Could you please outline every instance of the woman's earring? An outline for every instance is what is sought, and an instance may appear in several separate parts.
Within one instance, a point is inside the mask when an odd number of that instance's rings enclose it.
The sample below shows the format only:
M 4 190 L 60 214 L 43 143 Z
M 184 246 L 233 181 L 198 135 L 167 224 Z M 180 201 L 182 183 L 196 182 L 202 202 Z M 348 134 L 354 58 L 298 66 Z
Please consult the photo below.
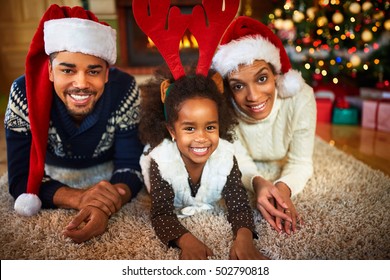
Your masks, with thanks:
M 175 142 L 175 138 L 173 136 L 172 138 L 172 142 Z

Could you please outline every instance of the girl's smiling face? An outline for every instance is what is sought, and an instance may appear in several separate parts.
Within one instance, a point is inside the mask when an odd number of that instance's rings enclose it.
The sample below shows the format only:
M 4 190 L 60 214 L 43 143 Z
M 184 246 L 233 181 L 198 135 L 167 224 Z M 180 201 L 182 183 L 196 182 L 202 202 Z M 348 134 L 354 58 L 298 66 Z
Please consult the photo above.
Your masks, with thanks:
M 276 77 L 272 69 L 268 63 L 262 60 L 256 60 L 252 65 L 240 65 L 237 71 L 232 72 L 228 77 L 229 86 L 233 94 L 233 97 L 235 102 L 241 111 L 250 117 L 256 120 L 261 120 L 266 118 L 271 112 L 274 103 L 276 84 Z
M 213 152 L 216 150 L 219 142 L 219 131 L 218 108 L 216 103 L 212 100 L 207 98 L 200 97 L 185 100 L 181 105 L 178 114 L 178 119 L 173 125 L 173 127 L 167 127 L 171 135 L 176 141 L 177 145 L 187 169 L 191 168 L 191 166 L 195 166 L 204 165 Z

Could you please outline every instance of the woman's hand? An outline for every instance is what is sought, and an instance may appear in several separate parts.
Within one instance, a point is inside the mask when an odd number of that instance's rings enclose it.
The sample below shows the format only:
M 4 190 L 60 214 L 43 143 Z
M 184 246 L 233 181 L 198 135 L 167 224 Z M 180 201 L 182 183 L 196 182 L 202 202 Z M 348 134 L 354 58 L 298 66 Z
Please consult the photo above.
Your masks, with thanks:
M 280 195 L 287 205 L 287 208 L 285 208 L 276 201 L 276 208 L 281 211 L 282 211 L 291 218 L 292 222 L 288 220 L 284 220 L 279 217 L 275 217 L 275 222 L 277 227 L 282 229 L 284 225 L 284 231 L 288 234 L 292 233 L 291 232 L 291 231 L 295 233 L 298 228 L 296 227 L 303 224 L 302 218 L 301 220 L 295 208 L 295 207 L 290 198 L 291 192 L 289 188 L 285 183 L 281 182 L 276 182 L 276 186 L 279 191 Z
M 257 207 L 268 223 L 276 230 L 281 233 L 283 229 L 286 233 L 291 234 L 291 228 L 294 233 L 297 228 L 297 221 L 299 217 L 294 205 L 291 200 L 290 195 L 290 190 L 286 184 L 279 182 L 275 185 L 261 177 L 258 176 L 253 179 L 253 186 L 256 196 Z

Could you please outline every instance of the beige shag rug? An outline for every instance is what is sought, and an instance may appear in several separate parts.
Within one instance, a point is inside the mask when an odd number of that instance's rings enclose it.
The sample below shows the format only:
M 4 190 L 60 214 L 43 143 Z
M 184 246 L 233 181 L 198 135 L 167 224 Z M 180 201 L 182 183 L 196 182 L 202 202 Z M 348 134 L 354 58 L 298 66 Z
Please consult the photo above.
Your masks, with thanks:
M 261 217 L 258 211 L 254 210 L 256 224 L 259 237 L 255 244 L 264 254 L 272 259 L 331 259 L 335 260 L 348 259 L 390 259 L 390 178 L 379 171 L 375 171 L 368 166 L 317 138 L 316 140 L 314 158 L 315 168 L 314 175 L 302 193 L 297 196 L 294 200 L 305 221 L 305 226 L 297 233 L 292 236 L 276 233 Z M 137 260 L 152 259 L 178 259 L 179 253 L 178 249 L 165 247 L 158 240 L 151 225 L 149 215 L 150 200 L 147 194 L 143 191 L 130 203 L 110 219 L 108 230 L 102 235 L 82 244 L 76 244 L 62 236 L 61 232 L 76 212 L 72 210 L 43 210 L 35 217 L 20 217 L 13 212 L 13 199 L 8 193 L 6 175 L 0 181 L 0 256 L 2 260 L 9 259 L 106 259 Z M 231 229 L 221 208 L 211 213 L 204 213 L 182 220 L 183 224 L 214 251 L 215 259 L 227 259 L 232 240 Z

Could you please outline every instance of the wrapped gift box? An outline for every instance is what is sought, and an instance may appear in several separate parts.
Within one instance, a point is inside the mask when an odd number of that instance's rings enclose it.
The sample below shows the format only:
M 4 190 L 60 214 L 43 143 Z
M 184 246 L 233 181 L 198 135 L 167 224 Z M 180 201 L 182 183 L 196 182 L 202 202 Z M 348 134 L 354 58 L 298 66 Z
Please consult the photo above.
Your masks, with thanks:
M 358 109 L 351 106 L 350 103 L 345 96 L 338 96 L 336 99 L 334 108 L 333 112 L 332 121 L 333 124 L 353 125 L 357 125 L 359 122 Z
M 358 125 L 359 123 L 359 118 L 358 109 L 353 107 L 347 108 L 339 108 L 335 107 L 333 111 L 332 123 L 335 124 L 354 125 Z
M 330 123 L 332 119 L 332 115 L 333 103 L 335 98 L 335 94 L 331 91 L 325 90 L 319 90 L 315 91 L 316 104 L 317 108 L 317 122 L 323 122 Z
M 390 100 L 382 99 L 376 100 L 363 100 L 362 119 L 362 127 L 380 130 L 381 131 L 386 131 L 390 132 Z
M 317 122 L 325 122 L 329 123 L 331 122 L 332 112 L 333 103 L 332 102 L 330 99 L 318 98 L 316 99 L 317 111 Z
M 381 99 L 390 99 L 390 90 L 385 90 L 373 88 L 368 88 L 362 87 L 360 90 L 360 97 L 364 99 L 376 99 L 374 100 Z

